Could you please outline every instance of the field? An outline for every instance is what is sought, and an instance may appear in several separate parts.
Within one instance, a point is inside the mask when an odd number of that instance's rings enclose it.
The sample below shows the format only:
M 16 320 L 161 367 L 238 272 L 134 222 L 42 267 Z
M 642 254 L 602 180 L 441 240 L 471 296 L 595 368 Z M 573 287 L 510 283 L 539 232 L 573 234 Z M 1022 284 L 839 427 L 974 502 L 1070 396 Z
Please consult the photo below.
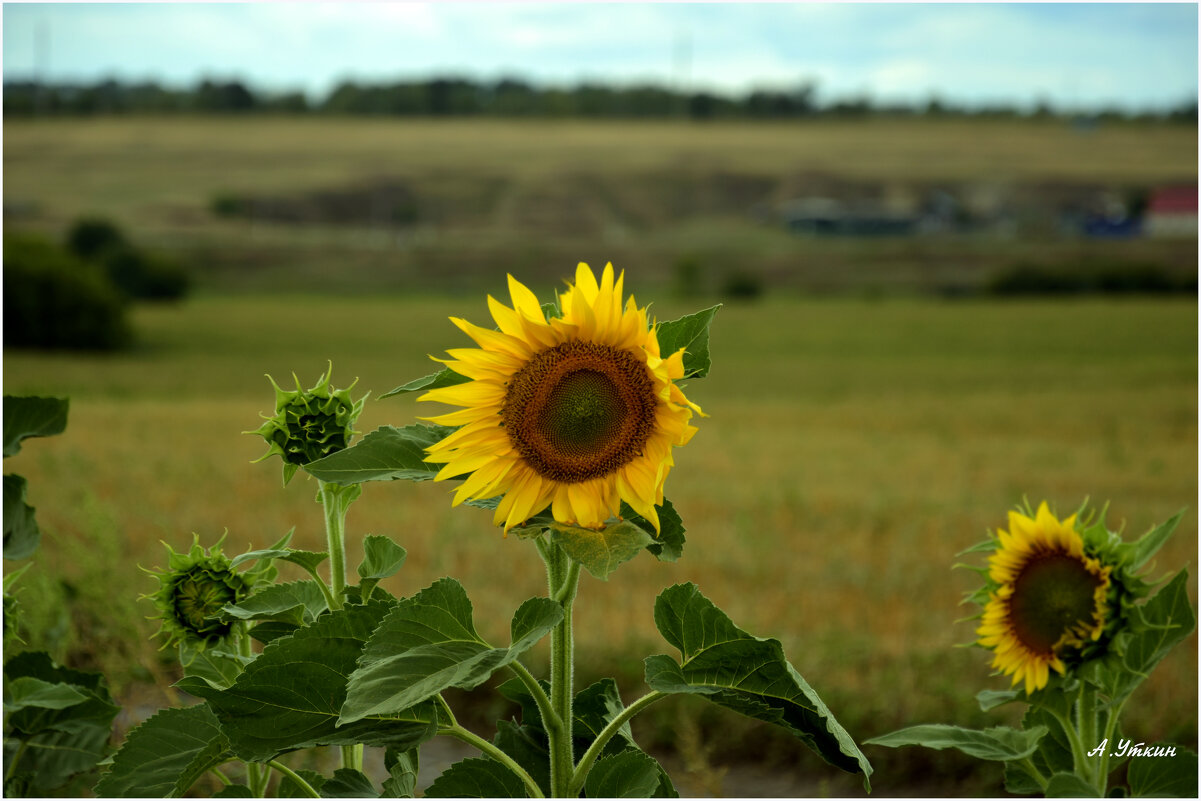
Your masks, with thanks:
M 641 557 L 605 583 L 585 581 L 579 606 L 582 671 L 618 669 L 632 692 L 641 675 L 637 657 L 663 648 L 649 616 L 654 596 L 670 583 L 693 580 L 751 632 L 780 637 L 794 662 L 859 738 L 918 721 L 984 722 L 970 696 L 992 685 L 983 652 L 952 647 L 973 637 L 958 602 L 974 576 L 951 569 L 956 553 L 982 538 L 1023 495 L 1070 510 L 1086 497 L 1110 505 L 1110 521 L 1134 535 L 1196 501 L 1196 305 L 1190 302 L 1144 301 L 1053 303 L 783 300 L 723 307 L 713 329 L 714 374 L 691 391 L 711 416 L 678 459 L 668 490 L 689 528 L 685 559 L 672 566 Z M 97 359 L 7 353 L 5 392 L 53 392 L 73 397 L 67 434 L 31 444 L 5 467 L 27 475 L 48 541 L 38 559 L 40 570 L 68 577 L 76 593 L 106 607 L 84 610 L 83 649 L 129 693 L 137 683 L 130 659 L 160 674 L 151 649 L 125 639 L 149 634 L 148 624 L 109 616 L 150 611 L 132 600 L 154 584 L 133 566 L 162 563 L 161 540 L 181 549 L 195 532 L 208 542 L 229 528 L 229 548 L 262 547 L 295 525 L 298 547 L 318 548 L 323 538 L 310 482 L 281 489 L 277 464 L 249 464 L 263 449 L 259 439 L 243 435 L 273 400 L 263 373 L 312 381 L 331 357 L 340 383 L 354 378 L 375 395 L 427 371 L 425 355 L 463 344 L 445 315 L 483 316 L 483 299 L 356 298 L 332 301 L 298 298 L 203 298 L 179 308 L 144 309 L 137 318 L 146 345 L 126 355 Z M 406 594 L 448 573 L 464 580 L 487 636 L 504 637 L 508 610 L 543 587 L 529 544 L 498 536 L 484 513 L 453 510 L 439 485 L 372 485 L 352 511 L 352 531 L 390 534 L 410 550 L 409 562 L 388 589 Z M 1188 646 L 1173 656 L 1135 700 L 1130 728 L 1149 740 L 1195 740 L 1196 651 Z M 410 400 L 369 401 L 360 429 L 410 422 L 421 410 Z M 1196 551 L 1196 512 L 1192 508 L 1160 563 L 1165 568 L 1185 563 Z M 902 792 L 882 770 L 878 792 Z M 659 312 L 668 319 L 682 308 L 669 302 Z
M 407 398 L 373 399 L 435 368 L 428 355 L 469 344 L 446 316 L 487 322 L 484 291 L 503 298 L 505 269 L 544 295 L 561 286 L 579 259 L 626 269 L 628 287 L 664 321 L 720 301 L 725 279 L 749 271 L 765 290 L 759 301 L 726 301 L 712 328 L 713 375 L 688 390 L 710 416 L 678 458 L 666 490 L 688 527 L 684 558 L 674 565 L 639 556 L 604 583 L 585 578 L 576 609 L 581 680 L 616 673 L 627 698 L 641 690 L 642 656 L 669 650 L 652 625 L 652 600 L 667 585 L 692 580 L 750 633 L 778 637 L 796 666 L 858 741 L 911 723 L 943 721 L 975 727 L 1013 721 L 1006 710 L 981 714 L 974 692 L 1003 686 L 982 650 L 954 647 L 974 638 L 959 601 L 976 577 L 951 566 L 1024 496 L 1068 514 L 1088 497 L 1131 537 L 1188 508 L 1157 569 L 1174 570 L 1197 555 L 1197 304 L 1192 296 L 1000 300 L 972 292 L 1012 263 L 1155 262 L 1176 273 L 1196 275 L 1196 241 L 1090 241 L 1043 233 L 849 241 L 798 238 L 750 212 L 818 184 L 845 192 L 918 192 L 936 185 L 1035 193 L 1088 185 L 1127 193 L 1196 176 L 1196 127 L 1114 125 L 1083 133 L 1053 123 L 905 122 L 753 125 L 476 123 L 202 118 L 5 123 L 5 225 L 59 235 L 76 216 L 101 213 L 121 223 L 136 240 L 170 252 L 194 269 L 199 290 L 182 304 L 134 307 L 137 346 L 114 356 L 4 350 L 4 393 L 70 395 L 71 417 L 64 436 L 31 442 L 4 467 L 27 477 L 45 539 L 23 590 L 35 641 L 74 665 L 104 670 L 128 710 L 121 727 L 174 700 L 172 662 L 149 641 L 151 605 L 136 598 L 156 585 L 144 572 L 198 535 L 207 544 L 228 529 L 227 552 L 266 546 L 294 526 L 297 548 L 324 545 L 314 484 L 301 476 L 281 489 L 278 463 L 250 464 L 265 448 L 251 431 L 274 401 L 265 373 L 311 385 L 332 359 L 335 383 L 372 391 L 358 429 L 407 424 L 429 410 Z M 453 509 L 441 484 L 372 484 L 350 513 L 350 564 L 360 556 L 353 534 L 387 533 L 410 551 L 405 568 L 383 586 L 406 595 L 447 574 L 463 580 L 484 636 L 504 640 L 511 610 L 546 585 L 529 543 L 499 535 L 485 512 Z M 862 793 L 788 739 L 684 700 L 665 702 L 634 723 L 640 740 L 668 754 L 697 791 L 746 794 L 737 771 L 749 762 L 790 782 L 770 786 L 785 795 Z M 399 182 L 418 200 L 415 222 L 322 219 L 303 223 L 213 213 L 221 199 L 292 202 L 385 179 Z M 1125 719 L 1131 737 L 1197 746 L 1197 640 L 1194 634 L 1132 699 Z M 875 795 L 996 793 L 1001 772 L 949 753 L 869 748 Z M 479 691 L 480 719 L 504 710 Z

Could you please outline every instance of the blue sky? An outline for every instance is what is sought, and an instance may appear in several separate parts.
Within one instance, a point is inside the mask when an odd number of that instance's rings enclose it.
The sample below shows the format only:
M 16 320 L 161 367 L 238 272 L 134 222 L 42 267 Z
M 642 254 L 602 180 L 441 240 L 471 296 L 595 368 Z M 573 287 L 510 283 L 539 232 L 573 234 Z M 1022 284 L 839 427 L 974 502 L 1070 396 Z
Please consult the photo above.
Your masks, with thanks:
M 345 78 L 373 81 L 452 74 L 484 81 L 512 75 L 543 84 L 571 85 L 586 80 L 626 83 L 638 81 L 738 93 L 752 87 L 786 88 L 813 81 L 822 101 L 867 94 L 875 101 L 923 102 L 936 93 L 942 100 L 973 105 L 998 102 L 1028 106 L 1043 98 L 1067 109 L 1114 104 L 1133 110 L 1166 108 L 1196 96 L 1198 83 L 1198 7 L 1194 4 L 906 4 L 714 3 L 710 4 L 438 3 L 80 4 L 6 3 L 3 9 L 3 67 L 6 80 L 26 79 L 38 72 L 50 80 L 91 81 L 104 77 L 190 85 L 202 77 L 244 80 L 253 87 L 272 90 L 301 89 L 318 99 Z

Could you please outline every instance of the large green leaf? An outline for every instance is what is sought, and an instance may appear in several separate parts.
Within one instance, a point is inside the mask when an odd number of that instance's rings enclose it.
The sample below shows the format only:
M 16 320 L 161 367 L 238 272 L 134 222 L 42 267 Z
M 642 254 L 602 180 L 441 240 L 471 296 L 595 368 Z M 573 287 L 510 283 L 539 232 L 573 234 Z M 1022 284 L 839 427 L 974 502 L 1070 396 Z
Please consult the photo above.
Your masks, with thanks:
M 866 740 L 865 744 L 894 747 L 917 745 L 936 750 L 953 748 L 977 759 L 993 761 L 1009 761 L 1030 757 L 1037 750 L 1040 740 L 1047 734 L 1048 728 L 1041 726 L 1026 730 L 1020 730 L 1007 727 L 998 727 L 982 730 L 973 730 L 945 724 L 927 724 L 910 727 Z
M 539 726 L 526 725 L 507 720 L 498 720 L 497 731 L 492 743 L 525 770 L 548 798 L 551 794 L 549 745 L 543 729 Z
M 1124 655 L 1126 666 L 1132 671 L 1145 676 L 1178 644 L 1189 636 L 1196 629 L 1196 618 L 1188 596 L 1187 588 L 1188 578 L 1187 570 L 1180 570 L 1169 583 L 1138 609 L 1142 631 L 1127 643 Z
M 22 441 L 27 438 L 52 436 L 64 432 L 67 423 L 69 399 L 63 398 L 3 395 L 3 456 L 7 458 L 20 451 Z
M 661 353 L 665 358 L 681 348 L 686 348 L 683 360 L 685 374 L 684 378 L 702 378 L 708 375 L 711 364 L 709 349 L 709 327 L 715 315 L 720 308 L 721 304 L 672 321 L 658 324 L 656 331 Z
M 566 554 L 584 567 L 597 579 L 604 580 L 619 566 L 640 553 L 642 549 L 655 543 L 651 535 L 629 520 L 623 520 L 606 526 L 599 531 L 560 523 L 551 524 L 551 541 L 559 545 Z
M 59 704 L 29 705 L 13 710 L 6 716 L 5 745 L 21 749 L 19 761 L 11 765 L 12 756 L 6 759 L 6 771 L 13 783 L 6 782 L 6 791 L 20 786 L 27 795 L 47 795 L 64 784 L 74 775 L 91 769 L 107 754 L 112 722 L 119 710 L 108 691 L 101 674 L 60 667 L 45 652 L 24 652 L 8 660 L 4 666 L 5 687 L 16 685 L 32 690 L 34 686 L 22 679 L 36 679 L 43 691 L 50 691 L 43 685 L 63 685 L 86 697 L 81 702 L 64 705 Z
M 862 775 L 866 788 L 872 769 L 869 762 L 815 692 L 787 660 L 779 640 L 757 638 L 737 628 L 724 613 L 690 583 L 666 588 L 655 601 L 655 620 L 660 632 L 683 655 L 680 664 L 665 654 L 646 658 L 646 681 L 651 688 L 666 693 L 696 693 L 737 712 L 784 727 L 829 762 L 846 771 Z
M 1175 749 L 1171 756 L 1136 757 L 1131 762 L 1126 776 L 1132 797 L 1173 797 L 1196 798 L 1198 794 L 1198 759 L 1197 754 L 1182 746 L 1166 746 Z
M 49 709 L 64 709 L 88 701 L 88 695 L 83 691 L 65 683 L 52 683 L 30 676 L 23 676 L 6 683 L 4 687 L 4 708 L 7 715 L 27 707 L 39 707 Z
M 312 625 L 270 642 L 228 690 L 216 690 L 200 679 L 185 678 L 176 686 L 206 699 L 216 714 L 235 754 L 243 760 L 265 761 L 286 750 L 324 745 L 349 745 L 359 743 L 410 748 L 435 735 L 438 717 L 432 703 L 387 714 L 365 716 L 351 725 L 338 726 L 338 715 L 346 696 L 346 684 L 372 632 L 386 616 L 394 601 L 380 600 L 322 615 Z
M 271 620 L 300 625 L 313 620 L 328 608 L 324 594 L 316 581 L 306 580 L 281 584 L 275 584 L 255 593 L 239 603 L 223 607 L 224 615 L 241 620 Z
M 129 733 L 120 750 L 114 755 L 111 767 L 96 786 L 96 794 L 102 797 L 182 797 L 202 774 L 232 758 L 216 718 L 205 704 L 190 707 L 165 709 L 157 713 Z
M 471 604 L 459 582 L 445 577 L 408 599 L 401 601 L 374 632 L 351 679 L 340 722 L 347 724 L 369 716 L 393 714 L 421 702 L 450 687 L 472 689 L 534 645 L 562 619 L 562 606 L 546 598 L 533 598 L 520 605 L 511 624 L 512 643 L 509 648 L 493 648 L 480 638 L 473 626 Z
M 430 390 L 464 383 L 472 380 L 448 368 L 444 368 L 437 372 L 414 380 L 393 389 L 380 396 L 381 400 L 392 396 L 414 392 Z
M 425 462 L 426 448 L 438 442 L 454 430 L 443 426 L 416 424 L 399 428 L 384 426 L 370 433 L 354 445 L 305 465 L 304 469 L 319 480 L 345 485 L 378 480 L 401 480 L 421 481 L 433 479 L 441 466 Z
M 659 786 L 660 768 L 656 760 L 639 750 L 632 749 L 599 759 L 589 772 L 585 785 L 586 796 L 590 798 L 652 798 Z
M 436 779 L 425 792 L 424 796 L 428 798 L 521 798 L 526 797 L 525 787 L 521 779 L 500 763 L 487 758 L 469 758 L 453 764 Z
M 35 509 L 26 503 L 27 480 L 23 477 L 15 474 L 4 474 L 3 479 L 3 558 L 10 560 L 18 560 L 28 558 L 36 551 L 40 543 L 40 531 L 36 523 Z

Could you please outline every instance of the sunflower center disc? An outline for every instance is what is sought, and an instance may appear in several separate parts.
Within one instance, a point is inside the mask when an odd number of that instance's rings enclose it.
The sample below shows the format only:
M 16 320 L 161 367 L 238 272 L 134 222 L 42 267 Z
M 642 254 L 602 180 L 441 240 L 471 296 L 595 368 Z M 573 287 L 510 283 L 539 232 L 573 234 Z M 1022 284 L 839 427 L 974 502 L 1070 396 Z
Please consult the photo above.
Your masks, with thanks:
M 510 441 L 527 462 L 540 476 L 563 483 L 576 483 L 609 474 L 640 455 L 653 430 L 655 417 L 654 383 L 646 367 L 634 354 L 605 345 L 571 340 L 535 355 L 510 381 L 501 413 Z
M 1065 633 L 1079 624 L 1092 622 L 1095 610 L 1095 591 L 1102 580 L 1093 574 L 1079 558 L 1063 554 L 1053 554 L 1034 559 L 1028 563 L 1016 579 L 1010 602 L 1010 617 L 1016 633 L 1021 642 L 1035 652 L 1049 654 Z

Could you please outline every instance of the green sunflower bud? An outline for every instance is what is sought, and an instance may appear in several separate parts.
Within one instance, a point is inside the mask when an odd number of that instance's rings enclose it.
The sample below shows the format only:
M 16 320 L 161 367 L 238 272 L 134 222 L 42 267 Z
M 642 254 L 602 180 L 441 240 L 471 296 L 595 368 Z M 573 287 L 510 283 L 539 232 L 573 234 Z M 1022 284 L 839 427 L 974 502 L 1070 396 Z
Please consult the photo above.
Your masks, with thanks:
M 268 444 L 268 451 L 256 461 L 261 461 L 278 454 L 283 461 L 283 478 L 285 487 L 299 467 L 346 448 L 355 433 L 353 426 L 365 403 L 366 395 L 356 401 L 351 398 L 350 393 L 358 379 L 345 389 L 337 390 L 331 388 L 332 364 L 315 386 L 307 390 L 302 388 L 298 378 L 293 374 L 297 389 L 290 391 L 282 390 L 270 375 L 266 376 L 276 392 L 275 416 L 264 418 L 266 422 L 255 431 L 245 432 L 262 436 Z
M 155 602 L 161 624 L 156 634 L 166 635 L 164 647 L 177 643 L 185 644 L 197 650 L 216 644 L 232 632 L 234 623 L 220 616 L 223 606 L 238 603 L 247 597 L 260 576 L 258 572 L 237 573 L 231 562 L 221 551 L 219 542 L 207 550 L 200 546 L 198 536 L 194 535 L 194 543 L 188 552 L 178 554 L 167 543 L 168 565 L 166 569 L 149 572 L 159 580 L 159 591 L 145 597 Z

